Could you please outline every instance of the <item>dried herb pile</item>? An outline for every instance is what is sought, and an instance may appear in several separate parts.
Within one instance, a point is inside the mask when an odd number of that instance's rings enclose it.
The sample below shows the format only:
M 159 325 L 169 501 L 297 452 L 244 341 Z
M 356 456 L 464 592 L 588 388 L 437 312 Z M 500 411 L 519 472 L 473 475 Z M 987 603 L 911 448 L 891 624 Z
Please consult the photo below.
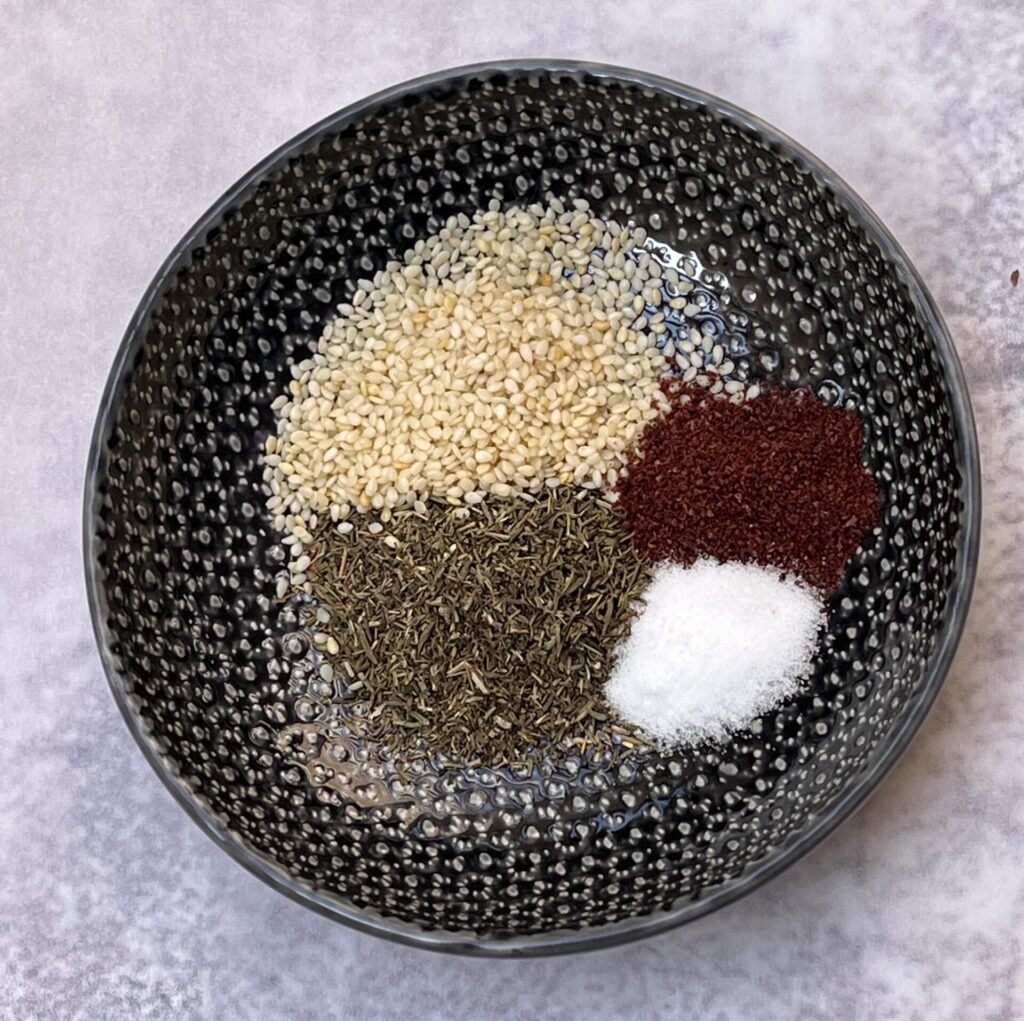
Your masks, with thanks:
M 529 749 L 565 739 L 584 741 L 612 717 L 602 692 L 615 646 L 628 632 L 634 604 L 650 579 L 650 569 L 634 545 L 622 515 L 592 492 L 559 487 L 531 501 L 491 500 L 472 510 L 434 507 L 427 516 L 403 511 L 391 518 L 387 543 L 361 526 L 347 536 L 324 528 L 311 544 L 308 575 L 321 615 L 321 643 L 345 689 L 345 701 L 362 704 L 361 724 L 369 735 L 407 757 L 437 753 L 451 760 L 494 764 L 527 761 Z

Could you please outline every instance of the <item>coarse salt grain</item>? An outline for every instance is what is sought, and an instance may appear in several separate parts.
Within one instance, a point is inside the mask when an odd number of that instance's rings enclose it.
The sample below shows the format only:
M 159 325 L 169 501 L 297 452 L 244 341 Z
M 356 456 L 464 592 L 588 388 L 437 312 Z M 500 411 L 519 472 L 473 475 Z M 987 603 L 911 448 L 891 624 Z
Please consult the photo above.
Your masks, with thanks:
M 701 559 L 688 568 L 677 564 L 658 565 L 627 639 L 620 645 L 605 696 L 624 719 L 638 726 L 663 747 L 697 744 L 707 740 L 721 740 L 796 692 L 800 681 L 809 675 L 818 633 L 826 618 L 818 593 L 801 583 L 756 565 Z

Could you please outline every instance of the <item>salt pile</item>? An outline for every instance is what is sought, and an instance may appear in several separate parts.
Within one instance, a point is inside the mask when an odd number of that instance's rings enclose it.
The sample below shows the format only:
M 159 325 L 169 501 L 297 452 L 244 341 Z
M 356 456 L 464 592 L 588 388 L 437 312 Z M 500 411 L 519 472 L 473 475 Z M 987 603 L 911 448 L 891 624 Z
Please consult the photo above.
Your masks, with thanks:
M 801 583 L 756 565 L 703 559 L 688 567 L 675 564 L 661 564 L 644 596 L 644 604 L 617 656 L 615 667 L 606 687 L 607 698 L 617 711 L 663 746 L 688 745 L 707 740 L 721 740 L 796 692 L 799 682 L 809 674 L 818 631 L 826 619 L 818 593 Z

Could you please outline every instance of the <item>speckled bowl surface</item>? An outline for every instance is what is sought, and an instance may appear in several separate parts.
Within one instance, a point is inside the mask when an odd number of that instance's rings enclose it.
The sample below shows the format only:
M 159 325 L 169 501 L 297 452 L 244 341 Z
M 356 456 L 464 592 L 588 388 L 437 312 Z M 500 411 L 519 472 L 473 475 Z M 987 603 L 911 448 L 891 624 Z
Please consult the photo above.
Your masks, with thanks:
M 228 852 L 269 884 L 325 914 L 374 933 L 429 947 L 486 954 L 563 952 L 638 937 L 699 916 L 759 884 L 804 853 L 857 807 L 905 749 L 944 680 L 966 615 L 976 559 L 980 507 L 977 453 L 967 394 L 951 341 L 927 291 L 890 234 L 849 188 L 809 153 L 751 115 L 680 84 L 617 68 L 550 62 L 458 69 L 394 88 L 350 107 L 299 135 L 236 184 L 177 245 L 144 297 L 123 341 L 102 400 L 89 464 L 85 513 L 86 574 L 97 639 L 116 700 L 147 758 L 184 808 Z M 415 766 L 416 808 L 394 797 L 388 763 L 330 723 L 345 692 L 323 680 L 294 605 L 274 599 L 284 551 L 265 511 L 260 451 L 274 424 L 270 405 L 333 311 L 364 278 L 458 211 L 539 200 L 549 192 L 566 199 L 584 196 L 601 215 L 646 226 L 653 251 L 691 277 L 702 323 L 726 344 L 742 378 L 806 388 L 861 412 L 866 426 L 865 457 L 884 490 L 883 514 L 829 604 L 829 625 L 804 692 L 723 746 L 669 754 L 622 753 L 609 762 L 560 753 L 531 773 Z

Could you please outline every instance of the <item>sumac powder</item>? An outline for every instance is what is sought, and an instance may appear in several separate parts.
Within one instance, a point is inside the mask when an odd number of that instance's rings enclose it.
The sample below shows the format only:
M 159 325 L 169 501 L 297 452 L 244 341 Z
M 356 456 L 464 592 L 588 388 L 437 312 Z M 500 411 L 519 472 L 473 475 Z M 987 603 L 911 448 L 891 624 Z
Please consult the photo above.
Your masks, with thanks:
M 669 560 L 688 564 L 700 556 L 756 563 L 799 575 L 816 588 L 831 590 L 841 581 L 847 562 L 879 515 L 880 497 L 877 483 L 862 462 L 863 426 L 857 413 L 824 404 L 807 392 L 777 390 L 740 405 L 670 380 L 663 384 L 671 409 L 645 429 L 618 488 L 620 502 L 641 553 L 653 561 Z

